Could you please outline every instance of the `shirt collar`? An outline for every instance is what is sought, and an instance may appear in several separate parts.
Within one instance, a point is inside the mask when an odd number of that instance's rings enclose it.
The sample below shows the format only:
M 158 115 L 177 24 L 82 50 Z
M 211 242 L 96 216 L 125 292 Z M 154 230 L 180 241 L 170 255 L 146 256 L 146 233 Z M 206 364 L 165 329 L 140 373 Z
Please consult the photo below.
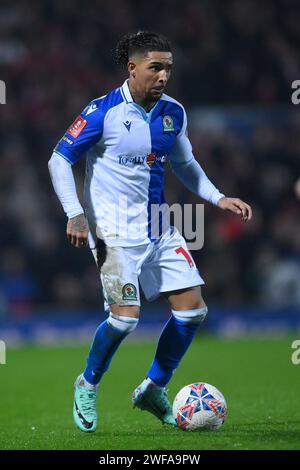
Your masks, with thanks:
M 139 105 L 135 103 L 132 97 L 129 87 L 129 81 L 127 78 L 123 84 L 121 88 L 121 92 L 124 99 L 125 99 L 126 103 L 133 103 L 142 113 L 145 120 L 148 121 L 150 120 L 152 112 L 156 107 L 159 101 L 156 102 L 156 103 L 150 111 L 151 112 L 146 113 L 146 111 Z
M 133 99 L 130 92 L 128 82 L 128 78 L 123 84 L 121 88 L 121 91 L 126 102 L 126 103 L 130 103 L 133 102 Z

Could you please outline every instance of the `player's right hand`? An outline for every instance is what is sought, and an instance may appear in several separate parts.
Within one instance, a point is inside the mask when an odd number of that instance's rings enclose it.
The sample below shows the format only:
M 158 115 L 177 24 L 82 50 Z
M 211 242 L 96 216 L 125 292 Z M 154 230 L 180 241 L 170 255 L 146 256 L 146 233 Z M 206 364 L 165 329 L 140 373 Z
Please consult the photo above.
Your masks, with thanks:
M 77 248 L 81 248 L 87 246 L 88 236 L 88 224 L 84 214 L 80 214 L 68 220 L 66 234 L 67 232 L 67 237 L 71 244 Z

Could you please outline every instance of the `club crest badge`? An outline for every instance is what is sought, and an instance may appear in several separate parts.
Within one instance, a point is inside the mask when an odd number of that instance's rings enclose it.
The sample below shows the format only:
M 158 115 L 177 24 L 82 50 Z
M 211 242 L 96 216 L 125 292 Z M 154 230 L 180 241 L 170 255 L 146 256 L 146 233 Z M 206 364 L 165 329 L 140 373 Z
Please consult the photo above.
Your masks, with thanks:
M 122 296 L 123 300 L 137 300 L 137 291 L 136 287 L 132 284 L 130 283 L 128 283 L 124 285 L 122 289 Z
M 174 125 L 172 117 L 168 115 L 165 115 L 163 119 L 163 125 L 164 131 L 174 131 Z

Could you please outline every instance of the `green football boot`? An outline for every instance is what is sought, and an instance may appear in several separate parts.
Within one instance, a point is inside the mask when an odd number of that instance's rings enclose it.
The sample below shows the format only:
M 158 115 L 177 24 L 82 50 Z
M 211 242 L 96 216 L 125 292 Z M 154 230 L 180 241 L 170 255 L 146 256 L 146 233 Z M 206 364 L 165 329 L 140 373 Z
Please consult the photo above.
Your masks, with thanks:
M 152 383 L 144 387 L 143 383 L 135 389 L 132 395 L 133 406 L 149 412 L 155 416 L 164 424 L 168 424 L 172 426 L 177 426 L 177 423 L 173 416 L 172 407 L 169 401 L 167 394 L 167 390 L 163 387 L 159 387 Z
M 92 386 L 91 387 L 87 387 L 81 375 L 76 379 L 74 386 L 74 399 L 73 416 L 75 423 L 81 431 L 88 432 L 93 432 L 96 430 L 97 422 L 97 413 L 96 409 L 97 393 L 97 388 Z

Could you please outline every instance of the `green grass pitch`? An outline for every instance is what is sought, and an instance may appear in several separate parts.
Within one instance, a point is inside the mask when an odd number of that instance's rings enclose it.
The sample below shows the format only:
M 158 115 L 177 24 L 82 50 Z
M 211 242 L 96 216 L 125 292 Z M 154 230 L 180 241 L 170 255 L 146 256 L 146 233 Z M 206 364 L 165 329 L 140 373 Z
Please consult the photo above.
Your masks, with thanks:
M 155 342 L 126 341 L 120 348 L 114 358 L 109 371 L 103 379 L 98 398 L 99 422 L 97 431 L 92 434 L 84 434 L 73 426 L 72 415 L 73 382 L 84 365 L 88 347 L 39 348 L 31 347 L 7 351 L 7 364 L 0 366 L 1 393 L 0 408 L 1 423 L 0 432 L 0 449 L 84 449 L 111 450 L 136 449 L 153 450 L 255 449 L 300 449 L 300 409 L 299 405 L 300 365 L 293 365 L 291 361 L 291 345 L 293 338 L 228 340 L 202 336 L 195 340 L 169 385 L 169 398 L 173 399 L 182 386 L 195 381 L 205 381 L 214 385 L 222 391 L 227 400 L 229 412 L 225 425 L 218 431 L 186 432 L 164 426 L 152 415 L 131 407 L 131 393 L 143 378 L 155 352 Z

